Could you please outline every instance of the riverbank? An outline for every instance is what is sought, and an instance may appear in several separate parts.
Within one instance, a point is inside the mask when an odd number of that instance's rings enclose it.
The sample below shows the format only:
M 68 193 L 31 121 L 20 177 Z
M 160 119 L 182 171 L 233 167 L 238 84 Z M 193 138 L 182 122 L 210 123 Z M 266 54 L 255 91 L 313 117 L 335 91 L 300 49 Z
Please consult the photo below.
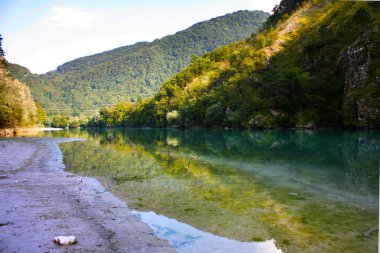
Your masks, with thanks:
M 33 127 L 31 128 L 16 128 L 0 129 L 0 137 L 5 137 L 24 136 L 31 136 L 35 135 L 39 132 L 46 131 L 58 131 L 63 129 L 61 128 L 53 128 L 37 127 Z
M 0 197 L 2 201 L 0 208 L 0 252 L 133 252 L 175 252 L 166 241 L 156 237 L 148 226 L 131 213 L 126 204 L 114 196 L 101 185 L 97 180 L 78 176 L 63 171 L 62 155 L 57 145 L 58 142 L 69 141 L 65 139 L 30 138 L 14 138 L 10 139 L 0 139 Z M 73 235 L 79 240 L 77 244 L 65 246 L 55 245 L 51 240 L 58 235 Z

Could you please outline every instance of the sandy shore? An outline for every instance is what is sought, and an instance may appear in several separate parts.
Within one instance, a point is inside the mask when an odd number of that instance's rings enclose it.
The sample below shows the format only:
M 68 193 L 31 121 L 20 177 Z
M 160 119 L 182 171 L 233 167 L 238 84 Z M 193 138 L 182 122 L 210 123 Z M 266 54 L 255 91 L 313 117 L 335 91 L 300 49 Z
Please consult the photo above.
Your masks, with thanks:
M 32 138 L 13 138 L 0 140 L 0 252 L 124 252 L 175 252 L 166 241 L 155 236 L 150 228 L 131 213 L 124 202 L 115 197 L 98 183 L 95 179 L 80 177 L 63 171 L 62 155 L 57 145 L 58 142 L 68 141 L 64 139 Z M 55 245 L 51 240 L 58 235 L 73 235 L 78 239 L 78 243 L 74 245 L 62 246 Z
M 4 129 L 0 129 L 0 137 L 4 137 L 23 136 L 35 136 L 37 133 L 45 131 L 57 131 L 62 130 L 62 128 L 58 128 L 40 127 L 32 127 L 30 128 L 14 128 Z

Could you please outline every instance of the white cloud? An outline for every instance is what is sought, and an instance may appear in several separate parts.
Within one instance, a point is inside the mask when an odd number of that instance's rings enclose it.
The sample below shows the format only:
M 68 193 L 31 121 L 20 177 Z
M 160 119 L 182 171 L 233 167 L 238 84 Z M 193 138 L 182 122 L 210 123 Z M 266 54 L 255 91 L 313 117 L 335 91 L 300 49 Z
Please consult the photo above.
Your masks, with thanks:
M 48 18 L 49 20 L 54 21 L 57 26 L 61 27 L 72 28 L 89 29 L 91 26 L 91 22 L 96 16 L 96 15 L 89 12 L 75 10 L 68 8 L 58 7 L 54 7 L 53 10 L 53 15 Z

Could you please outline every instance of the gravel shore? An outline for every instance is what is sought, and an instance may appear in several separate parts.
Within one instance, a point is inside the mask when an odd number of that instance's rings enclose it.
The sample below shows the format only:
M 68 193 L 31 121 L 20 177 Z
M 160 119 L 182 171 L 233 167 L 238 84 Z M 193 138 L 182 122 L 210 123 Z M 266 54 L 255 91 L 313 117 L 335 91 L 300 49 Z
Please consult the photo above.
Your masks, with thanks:
M 80 177 L 63 171 L 62 155 L 56 143 L 71 140 L 65 139 L 35 138 L 13 138 L 0 140 L 0 252 L 105 252 L 176 252 L 166 241 L 155 236 L 150 228 L 131 213 L 124 202 L 115 197 L 96 180 L 91 178 Z M 78 241 L 76 245 L 58 246 L 52 242 L 53 238 L 60 235 L 74 235 Z

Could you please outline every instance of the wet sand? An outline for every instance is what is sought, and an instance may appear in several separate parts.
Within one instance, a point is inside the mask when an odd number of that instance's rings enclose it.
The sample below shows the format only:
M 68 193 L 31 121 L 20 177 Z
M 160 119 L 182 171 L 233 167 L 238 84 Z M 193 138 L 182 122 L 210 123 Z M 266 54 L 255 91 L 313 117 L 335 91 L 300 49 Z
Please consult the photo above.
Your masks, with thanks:
M 81 177 L 63 171 L 62 155 L 57 145 L 57 142 L 70 141 L 67 139 L 31 138 L 0 139 L 0 252 L 124 252 L 175 252 L 166 241 L 155 236 L 148 226 L 131 213 L 126 204 L 114 196 L 101 185 L 96 179 Z M 58 246 L 52 242 L 53 238 L 60 235 L 74 235 L 78 241 L 76 245 Z

